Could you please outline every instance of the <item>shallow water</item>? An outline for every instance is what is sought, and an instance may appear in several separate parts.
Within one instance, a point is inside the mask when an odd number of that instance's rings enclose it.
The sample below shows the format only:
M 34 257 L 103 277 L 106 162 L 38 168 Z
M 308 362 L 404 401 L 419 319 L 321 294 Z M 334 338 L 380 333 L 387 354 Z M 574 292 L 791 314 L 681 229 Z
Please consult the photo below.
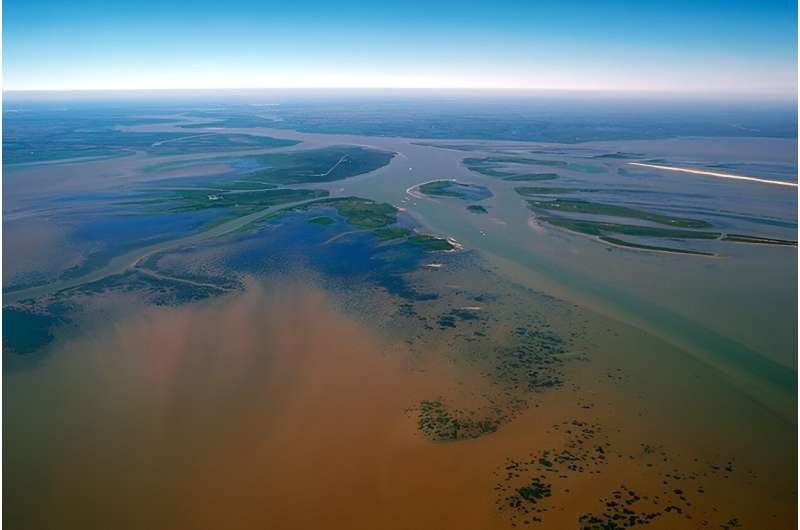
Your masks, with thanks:
M 418 433 L 414 408 L 422 400 L 446 395 L 464 408 L 480 404 L 480 391 L 494 392 L 472 367 L 450 367 L 448 345 L 429 339 L 413 346 L 390 338 L 345 309 L 341 298 L 313 287 L 313 281 L 283 278 L 263 285 L 251 283 L 246 292 L 182 307 L 147 308 L 129 297 L 104 300 L 102 310 L 112 321 L 101 326 L 88 314 L 79 333 L 61 338 L 50 358 L 38 367 L 6 375 L 3 410 L 10 429 L 5 434 L 4 480 L 17 486 L 5 494 L 5 517 L 16 528 L 82 528 L 110 524 L 120 528 L 207 528 L 277 525 L 296 528 L 452 527 L 467 528 L 505 527 L 521 515 L 498 510 L 498 489 L 517 482 L 502 479 L 509 459 L 524 460 L 542 450 L 568 447 L 572 422 L 581 421 L 591 430 L 590 444 L 606 444 L 607 462 L 581 461 L 586 470 L 546 479 L 553 484 L 553 501 L 543 505 L 548 528 L 571 524 L 581 515 L 603 509 L 599 498 L 625 483 L 640 495 L 661 495 L 664 503 L 675 488 L 693 489 L 683 511 L 695 518 L 787 521 L 794 515 L 779 471 L 792 453 L 792 426 L 771 420 L 703 366 L 681 357 L 674 349 L 639 332 L 589 316 L 592 363 L 578 362 L 567 367 L 567 386 L 530 397 L 530 406 L 495 434 L 456 443 L 429 442 Z M 676 528 L 685 522 L 683 515 L 655 520 L 653 528 Z M 723 466 L 734 460 L 735 473 L 711 473 L 712 466 Z M 736 413 L 723 413 L 718 404 L 736 405 Z M 658 449 L 654 456 L 641 452 L 644 444 Z M 651 377 L 657 368 L 661 384 Z
M 462 251 L 439 253 L 377 238 L 368 230 L 351 227 L 329 207 L 263 221 L 271 209 L 206 228 L 167 215 L 149 218 L 150 233 L 136 229 L 135 217 L 115 217 L 115 200 L 163 178 L 177 183 L 253 170 L 250 158 L 132 156 L 119 159 L 6 168 L 5 244 L 18 250 L 4 265 L 4 282 L 44 281 L 33 302 L 13 295 L 3 299 L 36 311 L 60 311 L 53 343 L 26 357 L 4 351 L 5 473 L 5 517 L 17 527 L 217 528 L 251 526 L 373 528 L 482 528 L 539 523 L 542 528 L 574 527 L 582 515 L 606 516 L 607 502 L 623 484 L 637 491 L 631 505 L 640 515 L 657 511 L 652 528 L 695 528 L 698 524 L 782 528 L 795 522 L 796 411 L 797 248 L 700 240 L 667 243 L 716 254 L 710 257 L 633 250 L 553 227 L 538 220 L 514 186 L 574 187 L 582 199 L 709 221 L 715 230 L 797 240 L 797 197 L 790 190 L 688 175 L 630 169 L 627 158 L 585 158 L 620 152 L 786 175 L 797 165 L 793 139 L 688 139 L 590 143 L 575 147 L 521 142 L 470 142 L 466 150 L 444 149 L 406 139 L 297 133 L 285 130 L 231 129 L 237 132 L 303 140 L 283 152 L 341 144 L 365 145 L 399 153 L 388 166 L 344 180 L 295 186 L 328 190 L 333 197 L 359 196 L 399 206 L 399 226 L 454 239 Z M 468 170 L 462 159 L 497 155 L 566 161 L 566 166 L 513 165 L 522 172 L 558 172 L 558 181 L 511 182 Z M 476 437 L 437 441 L 420 426 L 422 402 L 439 402 L 466 427 L 486 419 L 492 427 Z M 486 216 L 469 213 L 464 200 L 414 194 L 413 186 L 442 177 L 488 189 Z M 124 248 L 84 275 L 54 280 L 71 263 L 79 265 L 100 248 Z M 547 482 L 551 496 L 513 507 L 518 492 L 536 478 Z M 517 349 L 531 346 L 548 364 L 532 365 L 548 377 L 537 379 L 518 366 Z M 566 449 L 580 456 L 580 470 L 542 465 Z M 127 130 L 186 131 L 158 123 Z M 155 244 L 147 241 L 153 233 L 172 236 Z M 324 214 L 330 224 L 307 222 Z

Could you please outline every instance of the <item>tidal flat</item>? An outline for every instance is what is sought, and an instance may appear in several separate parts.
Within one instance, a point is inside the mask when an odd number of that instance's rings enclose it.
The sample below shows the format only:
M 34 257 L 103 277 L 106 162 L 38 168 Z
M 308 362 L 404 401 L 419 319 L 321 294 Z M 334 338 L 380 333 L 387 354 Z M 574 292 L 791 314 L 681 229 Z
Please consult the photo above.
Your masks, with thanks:
M 58 130 L 79 144 L 78 159 L 61 160 L 69 145 L 38 143 L 36 158 L 5 166 L 4 243 L 19 251 L 4 258 L 4 481 L 4 517 L 18 528 L 160 527 L 413 528 L 785 528 L 796 524 L 796 285 L 797 198 L 784 188 L 633 168 L 628 161 L 661 159 L 671 164 L 761 170 L 786 177 L 798 163 L 788 149 L 796 140 L 735 138 L 593 142 L 558 144 L 504 139 L 432 140 L 312 131 L 315 121 L 287 128 L 301 118 L 238 108 L 223 111 L 167 109 L 159 120 L 132 110 L 105 115 L 59 114 Z M 96 136 L 75 136 L 89 124 L 100 131 L 114 131 L 105 147 Z M 40 141 L 17 128 L 14 142 Z M 101 148 L 115 156 L 97 160 Z

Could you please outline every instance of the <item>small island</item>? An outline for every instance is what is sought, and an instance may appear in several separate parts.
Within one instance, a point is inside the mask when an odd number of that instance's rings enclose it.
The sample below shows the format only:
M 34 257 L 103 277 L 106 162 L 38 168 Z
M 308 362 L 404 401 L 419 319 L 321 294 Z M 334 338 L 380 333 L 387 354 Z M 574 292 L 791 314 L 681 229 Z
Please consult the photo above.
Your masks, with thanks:
M 463 183 L 453 180 L 436 180 L 419 185 L 418 190 L 421 193 L 429 196 L 455 198 L 464 200 L 479 201 L 493 196 L 492 192 L 484 186 Z

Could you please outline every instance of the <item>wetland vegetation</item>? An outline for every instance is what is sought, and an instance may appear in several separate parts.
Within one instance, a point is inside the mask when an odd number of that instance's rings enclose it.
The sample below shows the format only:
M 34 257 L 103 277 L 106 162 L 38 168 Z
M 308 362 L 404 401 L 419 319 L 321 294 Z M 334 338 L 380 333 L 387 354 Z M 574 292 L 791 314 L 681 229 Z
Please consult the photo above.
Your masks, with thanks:
M 418 188 L 420 192 L 428 196 L 441 197 L 447 197 L 473 201 L 480 200 L 491 197 L 492 195 L 491 191 L 484 186 L 473 184 L 466 184 L 458 182 L 454 180 L 437 180 L 422 184 Z
M 577 199 L 555 199 L 546 201 L 540 200 L 529 200 L 528 204 L 533 209 L 558 211 L 560 212 L 599 215 L 634 219 L 683 228 L 711 228 L 712 224 L 704 220 L 685 218 L 660 214 L 623 206 L 593 202 Z
M 589 164 L 565 161 L 558 159 L 543 159 L 520 156 L 488 156 L 483 158 L 473 157 L 468 157 L 463 160 L 463 164 L 471 170 L 485 175 L 514 181 L 535 180 L 551 180 L 559 176 L 554 173 L 529 173 L 520 171 L 514 166 L 539 166 L 564 169 L 584 173 L 605 173 L 605 168 Z
M 798 242 L 795 240 L 790 240 L 758 236 L 727 233 L 724 235 L 723 240 L 727 241 L 743 243 L 763 244 L 772 245 L 797 246 Z
M 277 205 L 320 198 L 328 195 L 327 190 L 301 189 L 282 188 L 253 191 L 210 193 L 208 191 L 192 190 L 166 191 L 137 201 L 124 201 L 125 206 L 139 205 L 146 207 L 141 213 L 152 214 L 194 212 L 209 209 L 234 209 L 237 215 L 242 215 Z
M 253 162 L 262 168 L 246 174 L 242 178 L 248 180 L 257 180 L 274 184 L 284 185 L 335 181 L 370 172 L 386 165 L 393 159 L 395 153 L 357 146 L 334 146 L 318 149 L 260 155 L 253 158 Z
M 602 236 L 607 233 L 615 233 L 633 236 L 685 239 L 704 239 L 711 240 L 720 238 L 722 234 L 718 232 L 684 230 L 680 229 L 665 228 L 600 221 L 545 216 L 538 218 L 550 224 L 573 231 L 585 234 Z

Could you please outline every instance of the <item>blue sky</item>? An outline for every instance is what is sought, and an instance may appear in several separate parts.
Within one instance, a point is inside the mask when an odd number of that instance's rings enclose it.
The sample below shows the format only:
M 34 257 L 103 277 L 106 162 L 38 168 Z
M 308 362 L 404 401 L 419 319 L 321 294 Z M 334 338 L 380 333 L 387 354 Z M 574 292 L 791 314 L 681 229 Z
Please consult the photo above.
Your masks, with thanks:
M 5 0 L 3 6 L 4 90 L 179 88 L 345 87 L 510 88 L 590 90 L 640 90 L 693 93 L 794 94 L 797 90 L 797 1 L 612 1 L 606 2 L 544 1 L 444 2 L 262 1 L 232 0 L 179 2 L 167 0 L 109 1 L 85 0 Z

